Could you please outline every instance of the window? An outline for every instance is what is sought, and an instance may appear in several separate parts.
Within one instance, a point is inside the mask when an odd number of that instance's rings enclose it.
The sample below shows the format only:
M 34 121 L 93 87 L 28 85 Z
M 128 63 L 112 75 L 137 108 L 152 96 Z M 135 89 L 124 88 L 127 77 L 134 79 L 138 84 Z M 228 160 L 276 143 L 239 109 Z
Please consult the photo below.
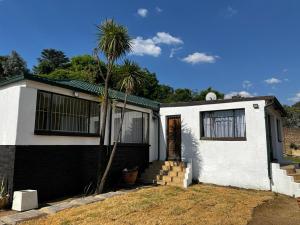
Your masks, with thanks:
M 225 140 L 223 139 L 230 140 L 245 140 L 246 136 L 245 109 L 235 109 L 233 110 L 225 110 L 215 111 L 201 112 L 201 139 Z
M 119 142 L 124 143 L 140 143 L 138 144 L 145 143 L 143 144 L 149 143 L 149 115 L 150 114 L 141 112 L 128 109 L 125 109 L 124 118 L 121 135 L 120 138 Z M 118 107 L 117 107 L 115 111 L 114 126 L 114 137 L 117 137 L 120 125 L 121 119 L 121 113 L 122 109 Z
M 61 95 L 42 91 L 38 91 L 37 98 L 35 129 L 36 133 L 51 132 L 55 133 L 86 134 L 99 134 L 99 121 L 100 107 L 99 103 L 76 98 Z
M 281 122 L 278 118 L 276 121 L 277 131 L 278 142 L 282 142 L 282 133 Z

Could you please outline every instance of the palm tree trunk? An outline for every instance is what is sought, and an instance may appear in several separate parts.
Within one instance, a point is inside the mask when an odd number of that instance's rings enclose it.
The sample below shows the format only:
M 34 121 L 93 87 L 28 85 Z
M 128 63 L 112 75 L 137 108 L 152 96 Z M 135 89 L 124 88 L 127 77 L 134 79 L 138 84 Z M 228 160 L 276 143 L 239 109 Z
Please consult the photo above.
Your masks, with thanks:
M 97 194 L 99 194 L 103 192 L 104 186 L 109 172 L 111 168 L 112 164 L 117 148 L 118 141 L 120 138 L 120 134 L 121 136 L 123 122 L 124 118 L 125 110 L 127 102 L 128 93 L 126 91 L 125 95 L 124 104 L 121 113 L 121 117 L 120 126 L 118 132 L 117 139 L 114 140 L 114 143 L 112 151 L 107 165 L 105 171 L 103 175 L 99 186 L 97 186 L 96 193 Z
M 100 146 L 103 146 L 105 141 L 106 123 L 108 107 L 108 97 L 109 99 L 108 93 L 109 85 L 111 74 L 111 62 L 108 63 L 108 64 L 106 76 L 104 90 L 104 95 L 103 97 L 104 99 L 102 107 L 102 113 L 100 124 L 101 124 L 100 133 Z

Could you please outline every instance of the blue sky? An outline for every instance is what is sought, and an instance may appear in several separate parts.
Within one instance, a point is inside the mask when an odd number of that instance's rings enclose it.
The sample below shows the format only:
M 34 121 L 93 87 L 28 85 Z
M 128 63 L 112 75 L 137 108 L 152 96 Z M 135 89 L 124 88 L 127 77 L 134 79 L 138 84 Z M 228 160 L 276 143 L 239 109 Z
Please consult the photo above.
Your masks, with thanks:
M 134 52 L 127 57 L 135 60 L 142 66 L 156 73 L 160 82 L 178 88 L 186 87 L 196 90 L 203 89 L 211 86 L 227 94 L 238 93 L 245 95 L 276 95 L 283 104 L 291 104 L 300 99 L 300 0 L 262 0 L 240 1 L 212 0 L 208 1 L 153 0 L 149 1 L 133 0 L 106 0 L 0 0 L 0 55 L 9 54 L 13 49 L 20 53 L 27 62 L 30 69 L 36 63 L 36 59 L 43 48 L 56 48 L 64 51 L 69 57 L 80 54 L 90 54 L 96 45 L 96 32 L 95 25 L 107 18 L 113 18 L 118 22 L 128 27 L 129 32 L 133 40 Z

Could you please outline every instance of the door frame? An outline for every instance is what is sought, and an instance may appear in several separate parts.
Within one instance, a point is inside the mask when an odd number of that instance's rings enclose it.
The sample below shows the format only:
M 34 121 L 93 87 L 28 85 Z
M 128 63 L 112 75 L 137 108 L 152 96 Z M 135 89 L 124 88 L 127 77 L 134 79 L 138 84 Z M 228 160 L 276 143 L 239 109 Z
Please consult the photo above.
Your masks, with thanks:
M 182 151 L 181 153 L 182 147 L 181 149 L 182 141 L 182 136 L 181 127 L 182 129 L 181 123 L 182 125 L 181 120 L 181 114 L 173 114 L 175 115 L 170 115 L 166 116 L 166 122 L 165 120 L 166 126 L 165 125 L 166 129 L 166 143 L 167 141 L 166 146 L 166 160 L 168 160 L 169 156 L 169 134 L 168 129 L 169 127 L 168 120 L 172 118 L 179 118 L 180 120 L 180 136 L 181 134 L 180 140 L 180 144 L 179 161 L 183 160 L 182 159 Z

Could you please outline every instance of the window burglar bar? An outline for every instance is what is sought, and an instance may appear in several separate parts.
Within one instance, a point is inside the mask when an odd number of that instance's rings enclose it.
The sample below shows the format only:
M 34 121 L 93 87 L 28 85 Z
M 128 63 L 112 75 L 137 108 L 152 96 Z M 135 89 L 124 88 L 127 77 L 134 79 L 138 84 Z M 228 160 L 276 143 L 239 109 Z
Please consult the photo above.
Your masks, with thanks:
M 52 93 L 43 91 L 38 91 L 37 98 L 35 129 L 36 132 L 42 131 L 43 132 L 67 133 L 88 134 L 99 134 L 100 112 L 100 104 L 96 102 L 76 98 Z

